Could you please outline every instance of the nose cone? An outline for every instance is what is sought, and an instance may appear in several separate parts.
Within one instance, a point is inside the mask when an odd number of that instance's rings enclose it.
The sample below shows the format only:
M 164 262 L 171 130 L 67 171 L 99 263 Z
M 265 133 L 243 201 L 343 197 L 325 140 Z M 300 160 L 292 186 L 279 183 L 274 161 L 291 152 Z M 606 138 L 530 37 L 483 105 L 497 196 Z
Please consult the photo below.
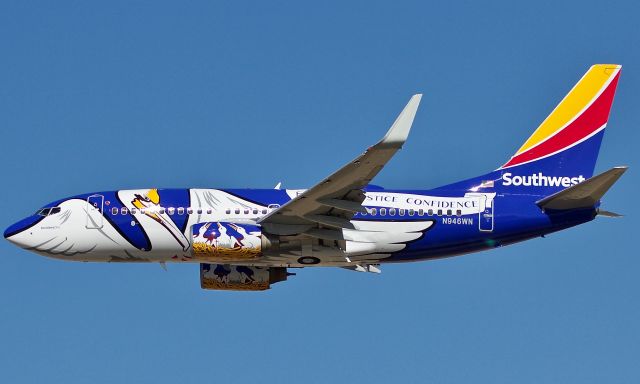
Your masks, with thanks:
M 18 246 L 24 248 L 30 247 L 31 235 L 29 231 L 32 227 L 40 221 L 43 217 L 35 215 L 26 218 L 10 226 L 4 231 L 4 235 L 5 239 Z

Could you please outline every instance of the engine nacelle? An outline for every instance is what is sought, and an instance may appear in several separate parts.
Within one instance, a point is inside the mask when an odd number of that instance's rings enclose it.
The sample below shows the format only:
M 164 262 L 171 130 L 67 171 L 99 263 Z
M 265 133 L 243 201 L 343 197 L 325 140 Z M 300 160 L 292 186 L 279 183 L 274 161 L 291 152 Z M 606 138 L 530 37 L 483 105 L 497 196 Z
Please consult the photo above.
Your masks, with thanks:
M 194 259 L 204 261 L 216 262 L 253 260 L 259 258 L 267 248 L 271 247 L 271 242 L 269 238 L 263 234 L 260 225 L 223 222 L 206 222 L 196 224 L 191 227 L 192 241 L 192 251 Z
M 208 264 L 200 263 L 200 274 L 201 288 L 211 290 L 231 290 L 260 291 L 269 289 L 271 284 L 287 280 L 288 274 L 286 268 L 280 267 L 258 267 L 238 266 L 218 264 Z

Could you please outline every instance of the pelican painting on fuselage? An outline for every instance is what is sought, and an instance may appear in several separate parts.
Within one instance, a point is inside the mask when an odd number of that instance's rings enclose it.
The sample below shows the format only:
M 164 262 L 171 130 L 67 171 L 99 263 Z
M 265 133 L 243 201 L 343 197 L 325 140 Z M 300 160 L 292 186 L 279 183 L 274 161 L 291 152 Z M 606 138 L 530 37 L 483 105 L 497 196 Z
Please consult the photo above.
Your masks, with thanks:
M 617 216 L 600 208 L 600 199 L 625 171 L 627 167 L 616 167 L 593 177 L 597 156 L 608 119 L 621 69 L 619 65 L 593 65 L 517 152 L 501 167 L 483 175 L 430 190 L 409 190 L 387 189 L 369 183 L 406 142 L 422 95 L 414 95 L 381 141 L 310 189 L 161 189 L 121 190 L 82 194 L 53 202 L 6 229 L 4 237 L 18 246 L 44 256 L 71 261 L 116 262 L 199 263 L 201 286 L 206 289 L 263 290 L 288 277 L 290 268 L 315 267 L 339 267 L 362 272 L 380 272 L 380 264 L 426 260 L 481 251 L 541 236 L 590 221 L 599 215 Z

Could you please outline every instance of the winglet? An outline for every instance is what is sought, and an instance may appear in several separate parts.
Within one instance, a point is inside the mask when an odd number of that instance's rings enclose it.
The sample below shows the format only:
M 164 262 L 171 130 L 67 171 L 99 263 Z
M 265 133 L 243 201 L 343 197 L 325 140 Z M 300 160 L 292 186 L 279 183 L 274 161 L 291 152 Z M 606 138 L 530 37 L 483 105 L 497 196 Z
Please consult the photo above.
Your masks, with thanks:
M 382 140 L 376 145 L 380 147 L 401 148 L 406 141 L 408 136 L 418 108 L 422 95 L 423 94 L 416 94 L 411 98 L 403 110 L 397 118 Z

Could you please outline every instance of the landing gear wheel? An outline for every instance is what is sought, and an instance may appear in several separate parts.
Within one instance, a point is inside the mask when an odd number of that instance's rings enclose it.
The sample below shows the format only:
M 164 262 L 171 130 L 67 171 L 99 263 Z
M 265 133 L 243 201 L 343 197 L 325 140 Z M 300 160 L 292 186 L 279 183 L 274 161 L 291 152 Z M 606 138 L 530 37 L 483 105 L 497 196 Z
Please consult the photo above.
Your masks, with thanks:
M 301 257 L 298 259 L 298 263 L 305 265 L 312 265 L 320 263 L 320 259 L 319 259 L 315 257 Z

